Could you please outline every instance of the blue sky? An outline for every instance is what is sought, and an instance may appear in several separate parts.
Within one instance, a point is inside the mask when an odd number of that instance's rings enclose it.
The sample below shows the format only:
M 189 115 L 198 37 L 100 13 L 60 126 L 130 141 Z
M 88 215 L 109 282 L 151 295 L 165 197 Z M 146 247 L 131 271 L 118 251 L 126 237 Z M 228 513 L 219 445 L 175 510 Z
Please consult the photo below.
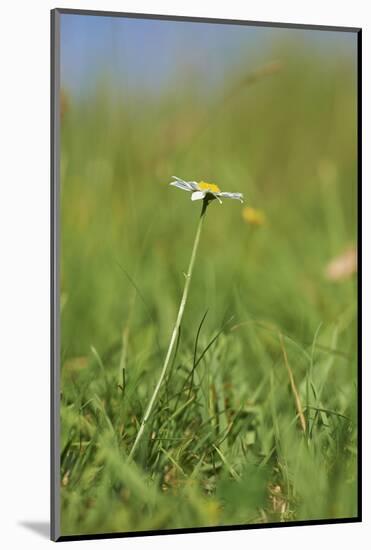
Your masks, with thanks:
M 356 59 L 356 35 L 352 33 L 329 31 L 300 30 L 175 21 L 132 19 L 83 15 L 62 14 L 61 19 L 61 84 L 71 92 L 79 95 L 95 86 L 98 78 L 111 79 L 114 84 L 127 90 L 151 93 L 168 87 L 182 75 L 188 75 L 198 83 L 203 82 L 209 85 L 227 78 L 229 73 L 243 65 L 248 71 L 259 64 L 275 60 L 274 52 L 276 43 L 291 42 L 294 48 L 305 47 L 318 51 L 331 60 L 343 55 Z

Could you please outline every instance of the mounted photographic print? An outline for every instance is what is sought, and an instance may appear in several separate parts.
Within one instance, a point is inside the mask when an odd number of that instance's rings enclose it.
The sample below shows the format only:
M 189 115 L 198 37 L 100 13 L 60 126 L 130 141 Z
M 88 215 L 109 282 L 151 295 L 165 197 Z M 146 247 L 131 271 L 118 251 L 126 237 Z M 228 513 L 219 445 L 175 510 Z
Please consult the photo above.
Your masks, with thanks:
M 58 9 L 52 11 L 52 432 L 51 528 L 53 540 L 63 540 L 361 521 L 359 440 L 360 376 L 358 341 L 360 306 L 357 262 L 360 208 L 360 29 Z

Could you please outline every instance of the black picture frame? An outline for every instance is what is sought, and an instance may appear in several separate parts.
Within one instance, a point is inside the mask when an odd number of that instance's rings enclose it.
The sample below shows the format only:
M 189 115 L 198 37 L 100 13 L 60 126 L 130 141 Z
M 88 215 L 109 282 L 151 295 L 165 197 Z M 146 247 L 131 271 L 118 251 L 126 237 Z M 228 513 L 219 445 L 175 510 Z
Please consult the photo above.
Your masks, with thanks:
M 53 541 L 64 541 L 134 537 L 158 535 L 260 529 L 284 527 L 362 522 L 362 383 L 362 355 L 361 344 L 362 320 L 362 192 L 362 29 L 355 27 L 343 27 L 309 24 L 299 24 L 181 16 L 57 8 L 51 11 L 51 151 L 51 196 L 50 215 L 51 231 L 50 235 L 51 333 L 51 386 L 50 390 L 51 404 L 50 414 L 51 418 L 50 432 L 51 448 L 50 521 L 51 527 L 50 534 Z M 291 521 L 281 523 L 233 525 L 210 527 L 160 530 L 150 531 L 101 533 L 67 536 L 60 535 L 60 447 L 59 443 L 60 429 L 60 316 L 59 297 L 60 281 L 59 272 L 60 226 L 59 208 L 60 200 L 60 176 L 59 172 L 60 152 L 60 19 L 63 14 L 123 18 L 227 24 L 232 25 L 276 28 L 337 31 L 353 33 L 357 36 L 357 205 L 357 245 L 358 259 L 357 288 L 358 317 L 357 333 L 359 358 L 358 365 L 358 426 L 359 430 L 358 443 L 358 512 L 357 517 L 334 519 Z

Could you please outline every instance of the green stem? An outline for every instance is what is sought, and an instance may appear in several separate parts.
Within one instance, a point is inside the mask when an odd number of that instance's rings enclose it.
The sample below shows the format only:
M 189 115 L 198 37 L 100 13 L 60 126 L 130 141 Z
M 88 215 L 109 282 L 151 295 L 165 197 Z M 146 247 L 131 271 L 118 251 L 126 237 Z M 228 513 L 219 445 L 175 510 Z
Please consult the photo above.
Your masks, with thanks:
M 182 297 L 180 304 L 178 313 L 165 359 L 160 376 L 145 413 L 135 440 L 133 445 L 129 454 L 129 461 L 134 455 L 135 451 L 142 436 L 147 422 L 150 416 L 154 404 L 168 368 L 175 343 L 184 312 L 188 296 L 191 279 L 197 251 L 199 243 L 204 217 L 208 205 L 208 201 L 204 199 L 201 213 L 196 233 L 189 265 L 187 273 L 185 276 L 186 279 Z

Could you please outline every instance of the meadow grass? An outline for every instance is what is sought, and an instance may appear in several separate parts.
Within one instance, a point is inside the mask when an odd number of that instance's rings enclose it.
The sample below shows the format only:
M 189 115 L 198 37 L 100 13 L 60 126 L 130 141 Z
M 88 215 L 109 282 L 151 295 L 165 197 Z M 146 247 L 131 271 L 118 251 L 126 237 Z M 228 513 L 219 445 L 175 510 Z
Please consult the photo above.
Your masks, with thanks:
M 170 90 L 157 98 L 122 96 L 106 81 L 86 100 L 66 96 L 62 122 L 61 187 L 61 496 L 62 535 L 104 532 L 132 531 L 351 517 L 357 515 L 357 291 L 355 277 L 335 282 L 323 276 L 327 262 L 356 242 L 356 77 L 352 63 L 339 58 L 332 62 L 299 51 L 297 55 L 281 50 L 282 68 L 254 81 L 242 74 L 208 99 L 196 94 L 189 85 L 176 94 Z M 190 202 L 189 195 L 167 186 L 173 173 L 185 179 L 215 181 L 223 190 L 244 192 L 246 205 L 231 201 L 209 206 L 186 308 L 171 361 L 133 462 L 127 459 L 160 373 L 179 303 L 201 205 Z M 263 210 L 266 223 L 250 226 L 242 215 L 245 205 Z

